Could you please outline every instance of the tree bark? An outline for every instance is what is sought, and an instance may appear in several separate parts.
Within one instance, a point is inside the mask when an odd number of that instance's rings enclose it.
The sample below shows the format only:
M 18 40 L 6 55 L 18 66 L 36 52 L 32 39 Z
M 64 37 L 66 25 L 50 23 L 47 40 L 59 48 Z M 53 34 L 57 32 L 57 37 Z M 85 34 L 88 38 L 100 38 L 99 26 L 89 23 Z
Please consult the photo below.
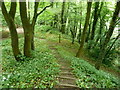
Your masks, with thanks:
M 113 15 L 112 19 L 110 23 L 109 29 L 106 35 L 104 42 L 103 41 L 102 46 L 100 50 L 101 50 L 99 56 L 97 63 L 95 65 L 96 69 L 98 69 L 99 70 L 104 58 L 106 53 L 106 49 L 108 42 L 109 42 L 114 30 L 116 21 L 119 13 L 120 11 L 120 2 L 117 2 L 114 14 Z
M 84 44 L 85 40 L 85 36 L 86 32 L 89 22 L 90 14 L 91 10 L 92 2 L 87 2 L 87 10 L 85 23 L 84 28 L 82 33 L 80 46 L 76 55 L 76 57 L 80 57 L 81 55 Z
M 16 11 L 16 2 L 11 2 L 11 5 L 9 13 L 8 13 L 4 4 L 4 2 L 2 2 L 1 9 L 2 9 L 2 13 L 6 21 L 9 28 L 10 33 L 11 37 L 11 43 L 12 49 L 14 56 L 17 61 L 21 60 L 19 56 L 20 55 L 21 55 L 19 48 L 18 36 L 14 22 L 14 19 Z
M 43 10 L 42 10 L 38 13 L 37 13 L 39 2 L 35 2 L 34 9 L 34 13 L 31 26 L 33 27 L 31 27 L 32 29 L 32 33 L 31 38 L 32 36 L 31 45 L 31 50 L 34 50 L 35 49 L 34 40 L 34 30 L 37 19 L 38 16 L 42 13 L 49 7 L 53 4 L 51 4 L 43 8 Z
M 105 55 L 106 56 L 107 56 L 116 42 L 120 37 L 120 34 L 118 34 L 118 35 L 115 39 L 110 47 L 108 47 L 108 49 Z
M 80 42 L 81 36 L 82 24 L 82 11 L 83 5 L 82 7 L 82 2 L 80 2 L 81 5 L 79 9 L 80 9 L 80 17 L 81 15 L 80 22 L 79 33 L 77 37 L 78 38 L 78 42 L 80 45 L 81 40 Z
M 62 8 L 61 15 L 61 28 L 60 32 L 62 32 L 62 34 L 65 34 L 65 20 L 64 16 L 65 8 L 65 0 L 63 0 Z
M 79 32 L 77 37 L 79 45 L 80 43 L 81 34 L 82 26 L 82 1 L 81 3 L 81 8 L 80 6 L 81 11 L 80 9 L 80 14 L 81 18 L 80 19 Z
M 98 19 L 98 14 L 99 2 L 95 2 L 95 6 L 94 17 L 92 29 L 91 34 L 91 40 L 93 40 L 95 35 L 95 30 Z
M 24 31 L 24 55 L 27 57 L 31 57 L 31 47 L 32 33 L 32 28 L 30 24 L 29 19 L 27 16 L 26 2 L 19 2 L 20 4 L 20 14 L 23 27 Z

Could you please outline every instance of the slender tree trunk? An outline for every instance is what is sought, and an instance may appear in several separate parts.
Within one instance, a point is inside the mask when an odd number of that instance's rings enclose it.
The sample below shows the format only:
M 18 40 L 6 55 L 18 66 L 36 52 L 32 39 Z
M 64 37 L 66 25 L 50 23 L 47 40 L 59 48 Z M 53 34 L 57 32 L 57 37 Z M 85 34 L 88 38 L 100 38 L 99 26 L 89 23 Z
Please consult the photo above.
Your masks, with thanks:
M 87 10 L 85 23 L 84 28 L 82 34 L 80 46 L 76 55 L 76 57 L 80 57 L 80 55 L 81 55 L 84 44 L 85 40 L 85 35 L 89 22 L 90 14 L 91 10 L 92 2 L 87 2 Z
M 9 28 L 10 33 L 11 37 L 11 41 L 12 49 L 14 56 L 17 61 L 18 61 L 21 59 L 17 56 L 21 55 L 19 48 L 18 36 L 14 22 L 15 12 L 16 14 L 16 2 L 11 2 L 11 5 L 10 12 L 8 13 L 4 4 L 4 2 L 2 2 L 1 9 L 2 9 L 2 13 L 6 21 Z
M 108 42 L 109 42 L 114 30 L 116 21 L 119 13 L 120 11 L 120 2 L 117 2 L 114 14 L 113 15 L 112 19 L 110 23 L 109 29 L 106 35 L 104 42 L 103 41 L 102 46 L 100 50 L 101 50 L 99 56 L 97 63 L 95 65 L 96 69 L 98 69 L 99 70 L 104 58 L 106 53 L 106 49 Z
M 107 56 L 116 42 L 120 37 L 120 34 L 118 34 L 118 35 L 115 39 L 110 47 L 108 47 L 108 49 L 105 55 L 106 56 Z
M 37 19 L 38 15 L 37 17 L 37 13 L 39 2 L 35 2 L 34 9 L 34 16 L 33 17 L 31 27 L 32 25 L 32 34 L 31 38 L 32 36 L 31 45 L 31 50 L 35 50 L 34 41 L 34 30 Z
M 91 40 L 93 40 L 94 39 L 96 26 L 98 19 L 98 14 L 99 2 L 95 2 L 95 6 L 94 17 L 92 29 L 91 34 Z
M 100 17 L 100 26 L 98 36 L 96 40 L 96 42 L 93 48 L 96 46 L 101 37 L 102 31 L 104 24 L 105 21 L 104 20 L 105 16 L 104 15 L 101 19 Z
M 82 2 L 80 2 L 81 4 L 80 10 L 81 8 L 80 13 L 80 17 L 81 15 L 80 21 L 79 32 L 77 37 L 78 39 L 78 43 L 80 44 L 81 35 L 82 25 Z
M 74 30 L 73 32 L 72 29 L 70 29 L 72 37 L 72 44 L 74 44 L 75 34 Z
M 81 33 L 81 28 L 82 30 L 81 25 L 81 19 L 80 22 L 79 33 L 77 37 L 78 39 L 78 43 L 80 43 Z
M 28 6 L 27 11 L 28 9 L 28 16 L 30 22 L 30 2 L 28 0 Z
M 43 8 L 43 10 L 42 10 L 38 13 L 37 14 L 39 2 L 35 1 L 34 9 L 34 13 L 32 21 L 32 24 L 29 25 L 33 27 L 31 27 L 32 32 L 31 30 L 32 33 L 31 38 L 31 50 L 34 50 L 35 49 L 34 40 L 34 32 L 35 26 L 37 19 L 38 16 L 42 13 L 49 7 L 52 5 L 52 4 Z
M 95 43 L 94 48 L 96 46 L 100 38 L 102 33 L 103 25 L 102 19 L 100 19 L 100 26 L 98 36 Z
M 63 0 L 62 8 L 61 15 L 61 28 L 60 32 L 62 32 L 62 34 L 65 34 L 65 16 L 64 18 L 65 14 L 64 16 L 65 8 L 65 0 Z

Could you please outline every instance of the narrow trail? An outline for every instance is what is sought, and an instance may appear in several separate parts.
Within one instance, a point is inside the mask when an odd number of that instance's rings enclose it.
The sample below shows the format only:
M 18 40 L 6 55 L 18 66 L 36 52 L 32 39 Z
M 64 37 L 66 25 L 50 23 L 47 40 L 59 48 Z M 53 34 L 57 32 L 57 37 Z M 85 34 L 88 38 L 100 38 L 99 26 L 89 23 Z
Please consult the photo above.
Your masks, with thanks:
M 72 68 L 70 68 L 70 62 L 61 57 L 56 48 L 55 49 L 55 45 L 50 45 L 49 48 L 53 51 L 51 52 L 55 55 L 55 59 L 56 58 L 58 63 L 60 66 L 60 68 L 61 72 L 60 72 L 58 77 L 55 79 L 59 81 L 58 85 L 55 86 L 55 88 L 69 88 L 67 87 L 72 88 L 78 88 L 76 85 L 76 79 L 72 72 Z

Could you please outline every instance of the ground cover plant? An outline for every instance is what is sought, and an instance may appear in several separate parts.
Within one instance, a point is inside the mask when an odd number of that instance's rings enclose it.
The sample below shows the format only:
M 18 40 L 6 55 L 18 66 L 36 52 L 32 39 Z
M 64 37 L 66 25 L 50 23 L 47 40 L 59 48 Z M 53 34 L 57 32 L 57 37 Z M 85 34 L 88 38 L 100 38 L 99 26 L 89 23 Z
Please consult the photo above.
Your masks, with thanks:
M 29 0 L 24 0 L 24 2 L 17 2 L 17 0 L 14 0 L 14 2 L 7 2 L 3 0 L 0 3 L 0 14 L 1 22 L 0 29 L 0 42 L 1 56 L 2 60 L 0 63 L 0 74 L 1 72 L 0 78 L 1 84 L 0 88 L 46 88 L 107 88 L 115 88 L 119 90 L 120 86 L 119 77 L 120 79 L 120 32 L 119 34 L 120 19 L 119 15 L 120 9 L 120 0 L 109 2 L 85 0 L 83 1 L 79 0 L 74 0 L 74 2 L 71 0 L 34 0 L 34 2 L 29 2 Z
M 46 46 L 39 47 L 38 48 L 39 44 L 44 44 L 44 40 L 43 43 L 38 39 L 35 40 L 37 41 L 35 45 L 37 45 L 37 50 L 32 52 L 33 56 L 31 59 L 27 58 L 21 56 L 21 58 L 24 58 L 24 61 L 17 62 L 13 57 L 11 51 L 11 47 L 9 46 L 10 42 L 10 40 L 9 39 L 2 41 L 2 51 L 3 49 L 2 56 L 2 66 L 3 72 L 1 78 L 2 87 L 5 88 L 25 88 L 29 87 L 44 88 L 52 88 L 56 83 L 57 85 L 57 81 L 55 81 L 55 77 L 56 77 L 59 71 L 59 67 L 56 61 L 56 60 L 52 54 L 50 54 L 49 48 Z M 23 38 L 21 38 L 21 41 L 23 41 Z M 22 43 L 21 46 L 22 48 Z

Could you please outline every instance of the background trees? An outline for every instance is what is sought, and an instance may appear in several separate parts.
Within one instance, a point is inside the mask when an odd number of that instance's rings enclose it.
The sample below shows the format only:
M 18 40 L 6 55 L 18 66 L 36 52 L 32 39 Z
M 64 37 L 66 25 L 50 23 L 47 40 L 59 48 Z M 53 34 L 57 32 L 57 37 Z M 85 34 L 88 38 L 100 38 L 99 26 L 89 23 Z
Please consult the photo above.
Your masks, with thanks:
M 92 2 L 88 2 L 87 5 L 87 11 L 86 16 L 85 23 L 83 31 L 81 38 L 81 41 L 79 49 L 76 55 L 78 58 L 80 56 L 83 50 L 82 50 L 84 45 L 85 39 L 86 34 L 85 36 L 87 28 L 89 23 L 90 15 L 91 10 Z
M 3 73 L 2 78 L 2 83 L 3 87 L 18 88 L 22 87 L 23 88 L 30 87 L 47 88 L 51 88 L 58 84 L 64 86 L 68 86 L 84 88 L 111 88 L 109 87 L 115 88 L 119 86 L 116 76 L 119 77 L 120 73 L 120 55 L 119 57 L 120 51 L 120 44 L 119 37 L 120 39 L 120 34 L 118 33 L 119 29 L 118 29 L 120 21 L 119 15 L 120 11 L 120 2 L 77 2 L 80 0 L 76 0 L 76 2 L 64 2 L 68 0 L 64 0 L 61 2 L 54 2 L 54 0 L 50 0 L 49 2 L 40 2 L 39 0 L 35 0 L 35 2 L 29 2 L 26 0 L 23 2 L 0 2 L 1 7 L 0 11 L 0 15 L 2 22 L 2 26 L 0 26 L 0 33 L 2 33 L 2 38 L 1 36 L 0 41 L 3 40 L 3 43 L 0 42 L 0 45 L 2 45 L 2 65 L 0 64 L 0 69 L 2 67 Z M 57 82 L 59 77 L 59 81 L 62 81 L 63 83 Z M 76 77 L 75 78 L 72 74 L 73 72 Z M 112 74 L 107 74 L 106 71 L 110 73 Z M 9 31 L 6 30 L 8 26 Z M 64 83 L 63 79 L 66 81 Z M 11 42 L 12 48 L 10 45 Z M 110 75 L 113 74 L 114 76 Z
M 110 51 L 112 51 L 114 46 L 118 41 L 119 35 L 114 36 L 114 39 L 112 39 L 114 34 L 113 33 L 113 29 L 117 27 L 119 23 L 119 19 L 118 16 L 114 17 L 113 13 L 115 9 L 115 5 L 109 2 L 92 2 L 92 4 L 88 4 L 85 2 L 65 2 L 65 0 L 62 2 L 52 2 L 54 1 L 46 2 L 33 2 L 35 3 L 30 2 L 26 2 L 14 3 L 16 2 L 10 3 L 2 3 L 1 7 L 4 18 L 2 18 L 5 27 L 6 25 L 6 21 L 9 28 L 12 42 L 13 52 L 15 56 L 16 60 L 20 58 L 16 58 L 20 54 L 19 46 L 18 37 L 16 29 L 18 27 L 23 27 L 24 31 L 24 48 L 23 53 L 24 51 L 24 56 L 29 57 L 31 57 L 31 50 L 35 50 L 34 40 L 34 36 L 35 30 L 36 28 L 40 30 L 40 31 L 56 33 L 61 37 L 61 43 L 62 41 L 62 37 L 65 37 L 70 39 L 72 44 L 75 44 L 76 42 L 80 44 L 80 47 L 76 55 L 78 57 L 80 57 L 81 52 L 84 52 L 84 48 L 90 56 L 95 58 L 96 59 L 100 58 L 101 56 L 97 55 L 102 51 L 100 50 L 106 49 L 105 52 L 110 54 Z M 109 60 L 106 59 L 109 59 L 110 55 L 105 56 L 106 54 L 103 55 L 104 59 L 102 59 L 103 63 L 105 63 Z M 91 9 L 90 8 L 86 10 L 86 6 L 88 5 Z M 111 24 L 110 21 L 112 19 L 114 23 Z M 110 26 L 110 25 L 114 25 L 115 26 Z M 7 16 L 11 15 L 10 16 L 10 17 Z M 111 46 L 110 47 L 110 48 L 107 47 Z M 8 7 L 11 6 L 10 8 Z M 101 48 L 104 47 L 103 49 Z
M 99 55 L 99 59 L 97 60 L 99 60 L 96 65 L 96 68 L 99 69 L 100 67 L 101 62 L 102 63 L 104 58 L 106 54 L 106 51 L 107 45 L 109 42 L 114 30 L 116 21 L 120 10 L 120 2 L 117 2 L 114 13 L 112 19 L 110 23 L 109 29 L 107 33 L 103 42 L 102 41 L 101 50 Z M 119 36 L 119 35 L 118 34 L 118 36 Z

